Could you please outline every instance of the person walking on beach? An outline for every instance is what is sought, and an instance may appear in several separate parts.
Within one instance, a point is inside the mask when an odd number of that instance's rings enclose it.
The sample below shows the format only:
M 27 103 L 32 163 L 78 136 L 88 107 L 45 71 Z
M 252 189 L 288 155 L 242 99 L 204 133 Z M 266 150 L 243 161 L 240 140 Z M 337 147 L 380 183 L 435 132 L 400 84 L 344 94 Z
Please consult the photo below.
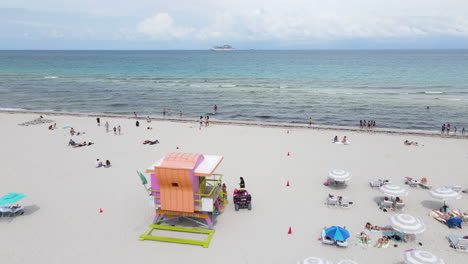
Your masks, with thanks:
M 454 135 L 456 136 L 457 131 L 457 127 L 455 125 L 454 130 Z
M 465 128 L 463 126 L 462 131 L 462 135 L 465 135 Z
M 206 116 L 205 119 L 205 125 L 206 127 L 209 126 L 209 116 Z
M 243 178 L 244 177 L 240 177 L 240 183 L 239 184 L 240 188 L 245 188 L 245 182 Z
M 137 118 L 138 118 L 137 114 L 138 113 L 134 112 L 134 117 Z
M 310 116 L 308 121 L 309 123 L 309 127 L 311 127 L 312 123 L 312 119 Z
M 451 125 L 450 124 L 449 122 L 446 127 L 447 135 L 449 135 Z
M 204 121 L 203 116 L 200 116 L 199 120 L 200 126 L 201 127 Z
M 100 125 L 100 118 L 98 117 L 96 118 L 97 124 L 99 127 Z
M 136 127 L 139 127 L 139 121 L 137 119 L 136 123 Z
M 215 103 L 214 108 L 214 113 L 215 115 L 218 109 L 218 107 Z
M 117 135 L 117 128 L 115 127 L 113 127 L 114 135 Z
M 150 124 L 151 120 L 149 116 L 148 115 L 146 119 L 148 124 L 149 122 Z
M 445 124 L 443 124 L 441 130 L 441 135 L 443 135 L 445 131 L 446 127 Z
M 109 124 L 106 120 L 105 126 L 107 134 L 109 131 Z
M 362 130 L 363 126 L 363 120 L 360 120 L 360 127 Z
M 226 201 L 227 199 L 227 188 L 226 184 L 223 183 L 222 187 L 223 197 Z
M 118 131 L 119 136 L 121 133 L 121 127 L 122 126 L 118 125 L 117 129 Z

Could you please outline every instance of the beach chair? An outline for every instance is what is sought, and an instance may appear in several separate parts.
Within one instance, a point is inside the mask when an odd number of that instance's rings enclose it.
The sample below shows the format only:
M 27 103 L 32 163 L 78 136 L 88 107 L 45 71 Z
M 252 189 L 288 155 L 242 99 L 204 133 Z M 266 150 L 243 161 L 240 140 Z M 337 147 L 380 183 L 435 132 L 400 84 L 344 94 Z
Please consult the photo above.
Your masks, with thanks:
M 373 180 L 369 182 L 370 186 L 373 187 L 381 187 L 383 185 L 383 181 L 379 179 L 380 180 Z
M 421 184 L 420 181 L 419 181 L 415 179 L 409 178 L 411 177 L 406 177 L 405 180 L 405 184 L 407 184 L 411 187 L 416 187 Z
M 340 247 L 348 247 L 348 242 L 346 241 L 336 241 L 337 245 Z
M 338 199 L 333 197 L 334 198 L 330 197 L 327 197 L 326 204 L 328 207 L 331 206 L 337 206 L 338 204 Z
M 379 205 L 380 209 L 387 208 L 392 208 L 393 204 L 393 202 L 389 200 L 383 200 Z
M 426 189 L 430 189 L 433 187 L 427 183 L 425 183 L 419 182 L 419 184 L 422 188 Z
M 430 212 L 430 216 L 432 216 L 432 217 L 440 222 L 447 224 L 446 223 L 446 219 L 447 215 L 446 214 L 439 211 L 434 210 Z
M 468 222 L 468 213 L 462 213 L 460 209 L 454 209 L 450 211 L 449 214 L 455 217 L 461 218 L 463 221 L 464 222 Z
M 336 242 L 332 239 L 326 236 L 325 231 L 326 230 L 322 230 L 321 239 L 321 240 L 323 244 L 334 245 L 335 243 Z
M 451 247 L 455 248 L 458 251 L 467 252 L 468 254 L 468 239 L 463 237 L 464 236 L 460 236 L 452 234 L 447 237 L 449 241 Z
M 395 209 L 401 211 L 403 211 L 405 206 L 405 203 L 397 203 L 399 202 L 395 203 Z
M 345 208 L 349 208 L 349 206 L 351 203 L 349 199 L 350 198 L 344 197 L 343 197 L 340 204 L 341 206 L 341 207 Z

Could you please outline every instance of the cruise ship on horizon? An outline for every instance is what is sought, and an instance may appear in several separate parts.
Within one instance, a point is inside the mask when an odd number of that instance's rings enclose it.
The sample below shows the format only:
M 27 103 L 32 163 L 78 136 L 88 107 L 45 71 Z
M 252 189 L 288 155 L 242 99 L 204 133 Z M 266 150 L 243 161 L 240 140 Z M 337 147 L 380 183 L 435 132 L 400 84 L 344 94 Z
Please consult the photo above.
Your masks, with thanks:
M 216 51 L 230 51 L 235 49 L 232 46 L 228 45 L 224 45 L 222 46 L 213 46 L 211 49 L 211 50 Z

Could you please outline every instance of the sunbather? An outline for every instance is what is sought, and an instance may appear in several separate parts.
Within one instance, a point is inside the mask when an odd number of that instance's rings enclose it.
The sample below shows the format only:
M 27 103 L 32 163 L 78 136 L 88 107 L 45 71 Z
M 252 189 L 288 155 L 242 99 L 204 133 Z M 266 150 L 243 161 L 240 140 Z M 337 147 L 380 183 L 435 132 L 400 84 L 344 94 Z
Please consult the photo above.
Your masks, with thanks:
M 75 146 L 76 144 L 75 140 L 74 142 L 73 139 L 70 139 L 69 144 L 68 142 L 69 147 L 71 144 L 71 146 Z
M 383 236 L 383 237 L 378 239 L 378 242 L 373 246 L 376 247 L 381 248 L 383 246 L 389 243 L 389 238 L 387 236 Z
M 153 141 L 149 140 L 145 140 L 143 143 L 143 144 L 147 144 L 152 145 L 159 143 L 159 139 L 158 141 L 157 139 Z
M 365 229 L 370 230 L 393 230 L 392 228 L 386 227 L 373 226 L 370 222 L 367 222 L 365 226 Z
M 362 231 L 360 234 L 360 238 L 362 242 L 366 244 L 370 242 L 370 238 L 369 237 L 365 231 Z
M 88 144 L 85 140 L 84 142 L 76 144 L 77 145 L 73 145 L 74 148 L 85 146 L 89 145 Z

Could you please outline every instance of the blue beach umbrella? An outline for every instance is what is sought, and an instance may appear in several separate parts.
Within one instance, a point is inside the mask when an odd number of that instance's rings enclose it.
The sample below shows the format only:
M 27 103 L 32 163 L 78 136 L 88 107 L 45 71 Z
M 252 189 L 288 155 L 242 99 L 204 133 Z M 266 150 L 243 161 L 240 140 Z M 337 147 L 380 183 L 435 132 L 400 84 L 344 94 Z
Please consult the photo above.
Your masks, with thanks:
M 0 199 L 0 205 L 3 205 L 16 203 L 26 197 L 27 196 L 21 193 L 9 193 L 7 194 L 1 198 Z
M 349 231 L 341 227 L 337 226 L 333 226 L 325 230 L 325 235 L 333 239 L 334 240 L 345 241 L 350 235 Z

